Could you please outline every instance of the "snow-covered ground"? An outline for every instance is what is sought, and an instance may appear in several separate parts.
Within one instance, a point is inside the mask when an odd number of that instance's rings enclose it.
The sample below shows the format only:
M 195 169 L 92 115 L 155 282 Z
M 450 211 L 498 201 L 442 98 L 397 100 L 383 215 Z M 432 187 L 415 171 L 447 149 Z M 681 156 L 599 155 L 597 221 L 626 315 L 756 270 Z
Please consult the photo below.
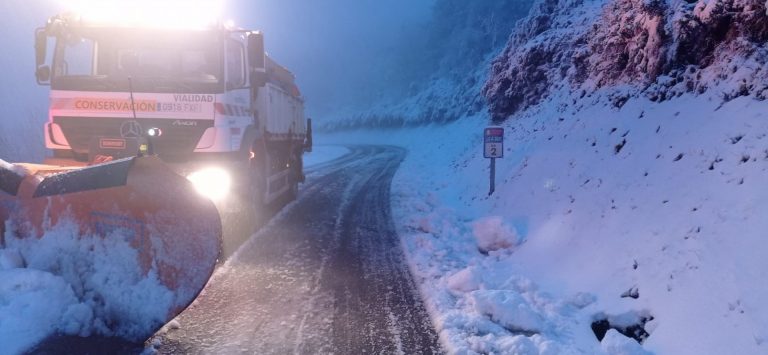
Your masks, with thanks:
M 485 116 L 472 117 L 441 128 L 438 136 L 433 126 L 410 130 L 317 136 L 318 143 L 385 143 L 408 147 L 409 153 L 394 181 L 393 192 L 395 217 L 410 264 L 445 346 L 455 353 L 568 354 L 684 354 L 764 354 L 768 332 L 768 310 L 761 302 L 768 297 L 768 290 L 762 283 L 768 269 L 763 241 L 766 222 L 759 216 L 768 196 L 760 183 L 768 178 L 766 103 L 744 97 L 722 104 L 718 97 L 685 95 L 659 104 L 644 98 L 631 99 L 619 110 L 598 93 L 579 109 L 556 104 L 571 99 L 565 94 L 526 111 L 507 123 L 505 158 L 497 161 L 497 192 L 488 198 L 488 161 L 482 157 L 481 145 Z M 8 245 L 0 259 L 0 341 L 9 353 L 17 353 L 55 330 L 76 335 L 94 329 L 82 326 L 94 320 L 64 277 L 20 267 L 19 248 Z M 603 318 L 615 328 L 641 323 L 649 334 L 641 345 L 611 329 L 600 343 L 589 326 Z M 308 160 L 326 161 L 342 155 L 346 150 L 318 145 Z
M 497 162 L 497 192 L 488 198 L 488 161 L 482 157 L 482 130 L 490 120 L 485 114 L 470 114 L 447 126 L 428 126 L 411 130 L 338 134 L 326 140 L 390 143 L 407 147 L 410 152 L 394 182 L 393 207 L 404 248 L 446 347 L 456 353 L 548 354 L 553 353 L 612 354 L 767 354 L 768 308 L 762 305 L 768 290 L 762 283 L 768 272 L 764 235 L 767 223 L 760 216 L 768 201 L 761 183 L 768 173 L 768 147 L 764 82 L 766 10 L 764 2 L 751 0 L 698 1 L 578 0 L 556 1 L 540 0 L 512 35 L 507 47 L 494 62 L 482 92 L 494 117 L 506 127 L 506 157 Z M 416 123 L 420 106 L 406 105 L 383 111 L 386 116 Z M 454 107 L 450 99 L 468 88 L 433 85 L 446 94 L 430 97 L 433 106 Z M 464 99 L 467 108 L 475 101 Z
M 433 127 L 386 133 L 348 133 L 322 138 L 326 141 L 379 142 L 406 146 L 410 152 L 396 177 L 393 188 L 393 210 L 405 250 L 446 348 L 456 353 L 576 354 L 760 354 L 768 352 L 768 307 L 763 306 L 768 290 L 762 282 L 768 272 L 764 239 L 768 224 L 760 215 L 768 200 L 762 181 L 768 180 L 768 122 L 764 118 L 768 103 L 745 97 L 722 104 L 720 97 L 686 95 L 658 104 L 643 98 L 631 99 L 619 110 L 598 92 L 580 109 L 558 104 L 572 101 L 566 93 L 518 115 L 506 124 L 505 158 L 497 161 L 497 192 L 488 198 L 488 161 L 482 157 L 481 146 L 485 117 L 473 117 L 442 128 L 437 136 Z M 612 328 L 649 333 L 641 345 L 611 329 L 601 343 L 590 328 L 593 322 L 603 320 Z
M 762 283 L 768 269 L 763 241 L 766 224 L 760 217 L 760 207 L 768 203 L 768 193 L 761 185 L 768 175 L 767 103 L 743 97 L 721 105 L 719 97 L 686 95 L 658 104 L 643 98 L 631 99 L 619 110 L 599 94 L 579 110 L 555 104 L 570 99 L 564 94 L 523 113 L 506 124 L 506 157 L 497 161 L 497 192 L 488 198 L 488 161 L 482 157 L 481 145 L 485 116 L 472 117 L 441 128 L 441 135 L 434 135 L 435 127 L 383 132 L 351 133 L 317 137 L 318 143 L 385 143 L 408 147 L 409 153 L 394 181 L 393 192 L 395 217 L 409 261 L 445 345 L 455 353 L 582 354 L 684 354 L 764 354 L 768 332 L 768 310 L 761 302 L 768 297 L 768 290 Z M 64 278 L 22 267 L 17 252 L 9 248 L 2 252 L 0 278 L 0 342 L 13 354 L 56 330 L 77 334 L 85 329 L 77 322 L 79 302 Z M 612 330 L 599 343 L 589 325 L 603 318 L 618 328 L 654 317 L 643 326 L 649 335 L 642 345 Z M 346 150 L 318 144 L 306 163 L 318 164 L 344 154 Z

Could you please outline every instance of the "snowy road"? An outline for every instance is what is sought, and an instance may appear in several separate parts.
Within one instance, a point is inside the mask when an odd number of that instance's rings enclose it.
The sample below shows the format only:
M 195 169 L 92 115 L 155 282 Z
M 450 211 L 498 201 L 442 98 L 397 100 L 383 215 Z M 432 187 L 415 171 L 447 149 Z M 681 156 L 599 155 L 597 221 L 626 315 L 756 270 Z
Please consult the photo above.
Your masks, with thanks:
M 334 161 L 312 167 L 298 201 L 290 205 L 237 251 L 216 273 L 204 292 L 193 305 L 178 318 L 179 328 L 171 330 L 157 339 L 159 352 L 168 354 L 257 353 L 261 354 L 310 353 L 358 354 L 369 353 L 399 353 L 412 354 L 440 352 L 437 338 L 409 273 L 390 214 L 389 197 L 391 180 L 405 154 L 404 150 L 393 147 L 351 147 L 350 153 Z

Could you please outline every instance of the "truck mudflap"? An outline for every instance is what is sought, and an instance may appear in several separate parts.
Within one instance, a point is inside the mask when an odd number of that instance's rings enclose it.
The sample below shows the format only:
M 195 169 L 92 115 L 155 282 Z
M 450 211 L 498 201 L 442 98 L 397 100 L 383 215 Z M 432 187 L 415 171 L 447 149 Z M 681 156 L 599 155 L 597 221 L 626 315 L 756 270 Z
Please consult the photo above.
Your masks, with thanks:
M 86 245 L 109 245 L 110 238 L 117 241 L 121 247 L 135 250 L 130 261 L 139 276 L 136 282 L 140 284 L 143 278 L 149 279 L 167 290 L 164 300 L 147 299 L 144 303 L 151 312 L 150 321 L 142 320 L 142 328 L 124 324 L 121 327 L 132 331 L 112 334 L 136 341 L 145 339 L 186 308 L 203 289 L 214 270 L 221 250 L 221 220 L 214 204 L 197 193 L 187 179 L 175 173 L 156 157 L 134 157 L 84 168 L 54 173 L 65 168 L 30 165 L 25 168 L 0 161 L 0 238 L 0 248 L 33 241 L 42 244 L 45 238 L 55 238 L 56 234 L 48 232 L 64 226 L 77 231 L 77 238 Z M 109 293 L 96 296 L 107 305 L 119 304 L 120 300 L 109 300 Z M 146 314 L 147 310 L 127 309 L 125 314 Z M 142 307 L 142 302 L 131 302 L 130 307 Z M 160 315 L 157 307 L 159 303 L 165 304 Z M 125 319 L 113 319 L 115 325 Z

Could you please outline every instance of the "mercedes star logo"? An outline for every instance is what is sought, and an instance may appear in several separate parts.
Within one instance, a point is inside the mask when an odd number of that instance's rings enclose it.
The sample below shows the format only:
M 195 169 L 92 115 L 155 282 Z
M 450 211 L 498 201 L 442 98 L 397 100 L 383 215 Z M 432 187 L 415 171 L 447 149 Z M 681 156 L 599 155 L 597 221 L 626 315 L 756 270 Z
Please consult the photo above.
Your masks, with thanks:
M 142 128 L 140 124 L 134 120 L 126 121 L 122 123 L 120 130 L 121 137 L 126 138 L 138 138 L 142 136 Z

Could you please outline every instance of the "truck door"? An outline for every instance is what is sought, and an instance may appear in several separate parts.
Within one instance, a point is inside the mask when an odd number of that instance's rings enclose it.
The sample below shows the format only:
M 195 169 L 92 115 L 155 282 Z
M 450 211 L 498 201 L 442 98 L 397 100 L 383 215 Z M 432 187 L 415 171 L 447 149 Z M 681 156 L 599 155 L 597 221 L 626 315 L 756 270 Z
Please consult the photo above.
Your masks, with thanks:
M 247 129 L 253 125 L 253 118 L 251 114 L 251 92 L 247 84 L 246 55 L 245 43 L 246 37 L 244 33 L 240 32 L 235 32 L 226 40 L 225 63 L 225 68 L 226 92 L 219 104 L 221 116 L 226 120 L 223 124 L 229 127 L 230 145 L 232 151 L 239 151 L 243 146 L 243 137 Z

